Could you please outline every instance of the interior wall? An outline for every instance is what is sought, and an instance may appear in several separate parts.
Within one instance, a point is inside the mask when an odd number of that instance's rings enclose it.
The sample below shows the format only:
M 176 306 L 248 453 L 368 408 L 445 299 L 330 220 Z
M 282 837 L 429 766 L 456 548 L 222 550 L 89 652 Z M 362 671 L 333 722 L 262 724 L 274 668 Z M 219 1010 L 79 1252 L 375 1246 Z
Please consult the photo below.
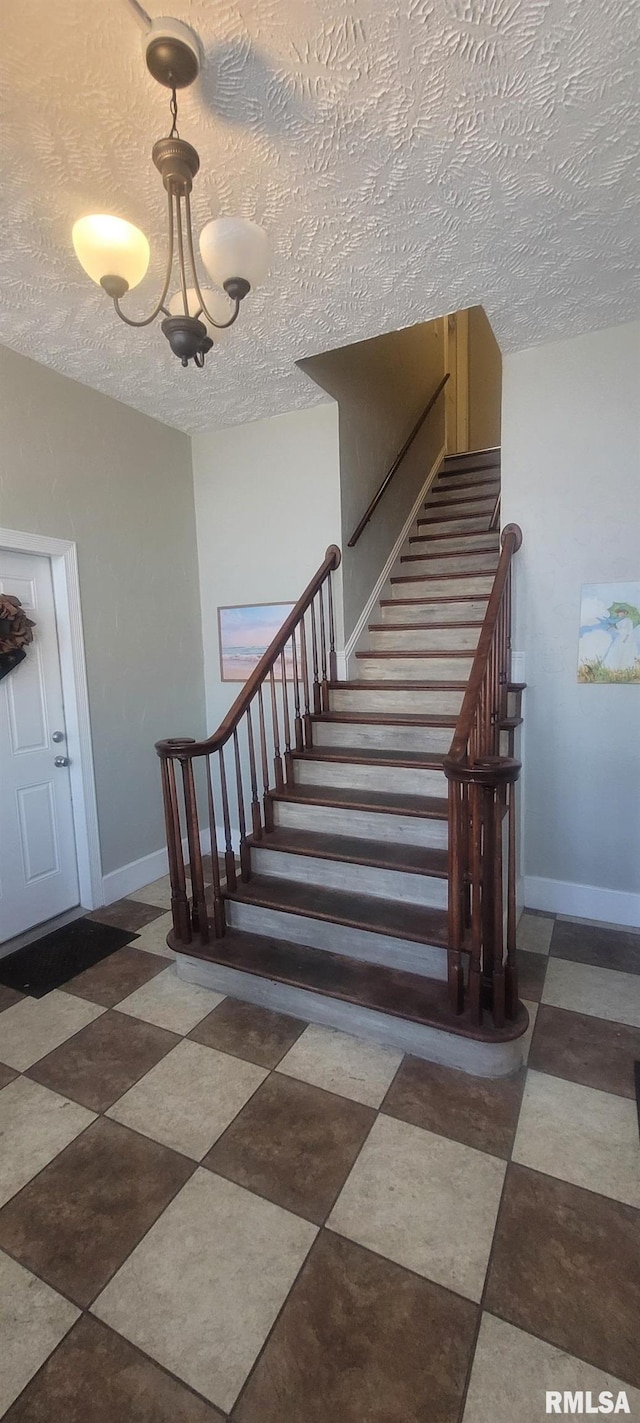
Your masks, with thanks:
M 468 450 L 477 450 L 498 447 L 501 442 L 502 368 L 502 355 L 485 311 L 481 306 L 474 306 L 467 311 L 468 327 Z
M 216 729 L 241 689 L 241 684 L 221 681 L 217 607 L 275 602 L 295 602 L 320 565 L 329 544 L 340 543 L 340 511 L 337 406 L 329 403 L 301 411 L 193 436 L 192 445 L 197 535 L 200 571 L 207 721 L 209 735 Z M 341 637 L 340 574 L 334 581 L 338 630 Z
M 443 323 L 437 319 L 300 361 L 301 368 L 339 403 L 341 531 L 345 638 L 349 638 L 382 570 L 424 480 L 444 442 L 444 401 L 440 399 L 354 549 L 349 549 L 348 540 L 444 372 Z
M 0 523 L 7 528 L 72 540 L 77 544 L 103 875 L 163 848 L 165 841 L 158 760 L 153 749 L 156 739 L 179 734 L 200 736 L 204 729 L 202 646 L 189 437 L 9 350 L 0 347 Z
M 579 684 L 576 677 L 581 584 L 640 580 L 640 324 L 636 323 L 508 355 L 504 363 L 502 471 L 502 518 L 520 523 L 524 538 L 516 560 L 516 649 L 524 653 L 525 676 L 524 835 L 524 895 L 528 906 L 613 922 L 640 924 L 640 685 Z

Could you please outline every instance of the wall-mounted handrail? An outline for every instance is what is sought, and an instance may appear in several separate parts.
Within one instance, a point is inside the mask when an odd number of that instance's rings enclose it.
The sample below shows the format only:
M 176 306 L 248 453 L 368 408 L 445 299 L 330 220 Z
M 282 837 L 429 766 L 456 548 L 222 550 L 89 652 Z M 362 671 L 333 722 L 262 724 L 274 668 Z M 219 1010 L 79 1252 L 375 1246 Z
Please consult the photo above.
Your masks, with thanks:
M 481 1023 L 484 1008 L 491 1010 L 496 1028 L 502 1026 L 506 1017 L 515 1017 L 518 1010 L 516 954 L 516 831 L 515 786 L 522 768 L 513 755 L 515 723 L 518 719 L 521 688 L 511 687 L 511 578 L 513 557 L 523 541 L 520 527 L 511 523 L 502 532 L 500 558 L 450 750 L 442 765 L 449 784 L 449 904 L 448 913 L 449 981 L 452 1006 L 457 1013 L 468 1009 L 474 1023 Z M 517 715 L 511 715 L 508 704 L 510 693 L 518 697 Z M 502 736 L 507 735 L 509 755 L 502 754 Z M 506 844 L 502 828 L 505 815 L 509 818 Z M 469 958 L 469 970 L 466 982 L 462 955 Z M 506 922 L 503 908 L 506 889 Z
M 209 942 L 211 931 L 220 938 L 226 927 L 218 849 L 222 844 L 227 887 L 236 889 L 238 869 L 245 880 L 250 878 L 250 835 L 255 841 L 273 829 L 272 793 L 282 791 L 292 776 L 292 755 L 312 743 L 312 717 L 329 708 L 329 683 L 337 679 L 334 612 L 331 576 L 342 560 L 339 548 L 332 544 L 320 566 L 267 649 L 215 733 L 202 741 L 178 737 L 155 743 L 161 761 L 163 798 L 168 850 L 174 947 L 187 946 L 197 937 L 201 945 Z M 202 838 L 210 841 L 212 886 L 205 886 Z M 184 855 L 184 840 L 188 848 L 188 876 Z M 194 776 L 197 760 L 204 768 Z
M 348 547 L 352 548 L 356 545 L 363 531 L 392 481 L 397 471 L 450 377 L 448 371 L 439 383 L 419 417 L 385 477 L 374 495 L 366 511 L 348 541 Z

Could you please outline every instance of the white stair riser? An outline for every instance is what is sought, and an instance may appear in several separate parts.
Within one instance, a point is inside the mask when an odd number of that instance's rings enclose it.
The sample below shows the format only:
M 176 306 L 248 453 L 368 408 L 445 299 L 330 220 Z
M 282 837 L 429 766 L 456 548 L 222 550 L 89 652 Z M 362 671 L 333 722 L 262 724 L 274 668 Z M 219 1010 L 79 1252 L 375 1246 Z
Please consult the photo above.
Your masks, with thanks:
M 458 534 L 450 538 L 428 536 L 425 542 L 425 530 L 421 529 L 416 536 L 421 542 L 409 540 L 403 551 L 414 553 L 424 552 L 429 556 L 436 555 L 440 553 L 467 552 L 470 546 L 476 547 L 481 546 L 484 550 L 494 551 L 497 557 L 499 553 L 499 535 L 494 531 L 466 534 Z
M 380 791 L 401 794 L 447 797 L 447 783 L 443 771 L 429 768 L 376 765 L 351 762 L 318 761 L 294 758 L 294 777 L 296 785 L 336 787 Z
M 495 574 L 498 563 L 498 554 L 492 551 L 485 553 L 461 553 L 457 556 L 449 557 L 439 557 L 428 554 L 418 557 L 413 552 L 407 557 L 402 557 L 396 568 L 397 573 L 414 576 L 425 575 L 446 575 L 460 572 L 470 574 L 486 571 Z
M 348 747 L 362 749 L 419 751 L 446 754 L 451 744 L 454 728 L 406 726 L 361 723 L 315 722 L 313 729 L 313 741 L 315 746 Z
M 441 657 L 428 658 L 390 657 L 374 658 L 362 657 L 358 659 L 358 679 L 380 681 L 397 680 L 402 681 L 415 679 L 421 681 L 451 681 L 462 682 L 467 680 L 470 674 L 472 665 L 472 656 L 452 659 Z
M 370 631 L 369 636 L 370 649 L 374 651 L 421 651 L 428 652 L 441 650 L 448 651 L 474 651 L 478 643 L 480 632 L 480 627 L 457 627 L 453 625 L 447 628 L 436 628 L 432 629 L 419 627 L 404 628 L 391 626 Z
M 445 622 L 454 626 L 460 622 L 474 622 L 484 620 L 488 599 L 484 599 L 455 603 L 410 603 L 404 604 L 399 600 L 394 604 L 381 606 L 379 610 L 380 621 L 391 626 L 405 623 L 438 623 Z
M 392 598 L 435 598 L 484 596 L 488 598 L 494 580 L 491 574 L 462 575 L 447 579 L 436 578 L 427 580 L 417 577 L 409 582 L 392 581 L 391 586 Z
M 467 502 L 478 497 L 493 498 L 494 502 L 500 490 L 500 479 L 477 481 L 470 485 L 466 480 L 462 488 L 457 476 L 439 480 L 437 484 L 429 493 L 428 504 L 441 504 L 451 500 Z
M 473 532 L 490 532 L 488 525 L 492 510 L 480 516 L 457 517 L 443 521 L 430 519 L 426 513 L 418 519 L 418 533 L 437 536 L 448 533 L 456 533 L 469 534 Z
M 421 517 L 428 517 L 432 514 L 440 515 L 445 513 L 453 515 L 457 518 L 467 516 L 482 516 L 491 517 L 495 504 L 495 495 L 488 494 L 488 496 L 458 501 L 445 507 L 441 502 L 428 500 L 425 505 Z
M 364 681 L 360 687 L 335 688 L 330 691 L 330 709 L 335 711 L 400 712 L 414 712 L 428 714 L 458 715 L 462 704 L 463 692 L 459 690 L 431 688 L 427 690 L 420 688 L 415 689 L 394 687 L 391 681 L 387 687 L 369 688 Z
M 442 819 L 398 815 L 387 812 L 368 811 L 327 805 L 302 804 L 277 800 L 274 804 L 274 822 L 276 826 L 347 837 L 378 841 L 382 839 L 405 845 L 422 846 L 426 848 L 448 848 L 448 822 Z
M 437 908 L 447 908 L 447 881 L 438 877 L 352 863 L 254 847 L 251 852 L 251 862 L 255 873 L 263 877 L 287 880 L 404 903 L 414 904 Z
M 283 940 L 373 963 L 382 964 L 444 981 L 447 977 L 446 952 L 438 946 L 415 944 L 409 941 L 309 917 L 237 902 L 229 901 L 227 905 L 227 920 L 234 928 Z

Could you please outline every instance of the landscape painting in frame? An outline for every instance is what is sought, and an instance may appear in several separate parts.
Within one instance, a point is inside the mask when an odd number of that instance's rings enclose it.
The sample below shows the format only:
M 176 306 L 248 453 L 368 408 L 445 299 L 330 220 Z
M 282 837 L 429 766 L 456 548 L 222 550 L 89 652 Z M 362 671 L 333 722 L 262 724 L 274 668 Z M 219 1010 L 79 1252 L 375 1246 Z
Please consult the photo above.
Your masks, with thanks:
M 294 603 L 273 603 L 269 604 L 225 607 L 218 608 L 221 676 L 222 681 L 246 682 L 292 610 Z M 291 647 L 289 643 L 284 667 L 288 676 L 293 672 Z M 276 676 L 280 676 L 279 663 L 273 671 Z
M 582 683 L 599 683 L 640 684 L 640 581 L 587 585 L 582 586 L 578 667 L 578 681 Z

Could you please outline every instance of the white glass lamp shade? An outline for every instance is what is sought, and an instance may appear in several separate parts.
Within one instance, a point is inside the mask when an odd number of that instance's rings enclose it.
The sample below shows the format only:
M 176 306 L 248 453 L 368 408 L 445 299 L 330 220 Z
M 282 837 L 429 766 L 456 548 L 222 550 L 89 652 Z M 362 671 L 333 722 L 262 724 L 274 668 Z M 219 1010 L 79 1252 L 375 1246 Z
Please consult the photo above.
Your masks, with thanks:
M 120 278 L 130 290 L 141 282 L 147 271 L 150 255 L 149 243 L 143 233 L 129 222 L 110 215 L 91 215 L 80 219 L 74 224 L 72 232 L 73 245 L 80 264 L 88 275 L 99 285 L 106 276 Z
M 202 230 L 199 243 L 202 260 L 210 277 L 219 286 L 223 288 L 226 282 L 239 278 L 249 283 L 251 289 L 259 286 L 268 273 L 268 238 L 264 229 L 252 221 L 231 217 L 222 217 L 210 221 Z
M 234 309 L 229 299 L 223 292 L 210 289 L 202 288 L 202 295 L 209 311 L 217 322 L 224 323 L 229 321 Z M 182 289 L 173 295 L 168 304 L 168 309 L 173 316 L 184 315 L 184 303 Z M 206 327 L 208 335 L 214 343 L 220 341 L 225 333 L 220 328 L 210 324 L 203 311 L 198 318 Z M 195 316 L 201 306 L 195 288 L 189 288 L 187 292 L 188 312 L 189 316 Z

